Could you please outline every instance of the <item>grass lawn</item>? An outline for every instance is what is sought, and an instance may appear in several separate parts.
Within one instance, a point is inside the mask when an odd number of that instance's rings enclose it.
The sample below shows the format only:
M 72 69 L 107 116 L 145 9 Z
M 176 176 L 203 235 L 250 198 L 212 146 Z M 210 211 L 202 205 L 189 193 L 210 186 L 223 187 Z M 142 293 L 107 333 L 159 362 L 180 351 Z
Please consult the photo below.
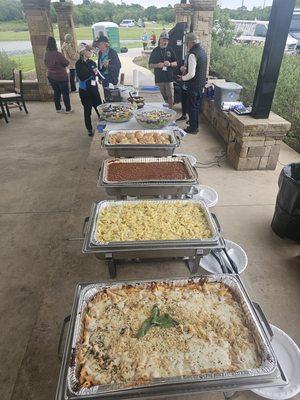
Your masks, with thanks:
M 33 55 L 15 55 L 9 57 L 14 60 L 17 64 L 18 68 L 22 69 L 22 71 L 26 72 L 31 71 L 35 69 L 34 59 Z
M 34 59 L 33 55 L 14 55 L 9 57 L 14 60 L 17 64 L 17 66 L 25 72 L 33 71 L 35 68 Z M 135 43 L 129 43 L 125 45 L 127 46 L 126 47 L 130 49 L 131 48 L 135 48 L 139 46 Z M 142 46 L 139 47 L 142 48 Z
M 0 22 L 0 41 L 22 41 L 29 40 L 29 31 L 14 31 L 14 29 L 18 30 L 19 29 L 24 28 L 24 21 L 17 21 L 8 23 Z M 136 27 L 132 28 L 120 28 L 120 40 L 140 39 L 145 29 L 150 35 L 153 30 L 158 37 L 164 26 L 167 29 L 171 29 L 171 26 L 165 26 L 158 24 L 147 24 L 145 28 L 140 28 Z M 75 28 L 77 37 L 80 40 L 86 39 L 87 40 L 92 40 L 92 34 L 91 27 L 79 27 Z M 58 31 L 55 27 L 54 31 L 55 37 L 58 38 Z
M 22 30 L 26 31 L 28 30 L 28 26 L 26 21 L 21 20 L 19 21 L 1 21 L 0 24 L 0 31 L 15 31 Z

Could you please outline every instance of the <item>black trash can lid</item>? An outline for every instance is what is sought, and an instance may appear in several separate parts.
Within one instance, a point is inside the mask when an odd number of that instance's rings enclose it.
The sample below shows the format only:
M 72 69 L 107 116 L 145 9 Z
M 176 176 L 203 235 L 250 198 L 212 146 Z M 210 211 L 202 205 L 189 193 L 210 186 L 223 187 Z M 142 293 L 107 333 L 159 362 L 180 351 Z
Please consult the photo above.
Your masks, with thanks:
M 284 174 L 286 178 L 290 179 L 296 183 L 300 185 L 300 163 L 293 163 L 285 166 L 283 169 Z

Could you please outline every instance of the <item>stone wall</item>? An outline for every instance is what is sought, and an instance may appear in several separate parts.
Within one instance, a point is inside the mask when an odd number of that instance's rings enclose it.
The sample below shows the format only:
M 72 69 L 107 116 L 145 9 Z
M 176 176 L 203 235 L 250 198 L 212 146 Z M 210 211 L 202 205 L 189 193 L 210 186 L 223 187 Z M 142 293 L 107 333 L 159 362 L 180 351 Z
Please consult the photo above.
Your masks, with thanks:
M 39 86 L 37 81 L 25 80 L 21 81 L 23 82 L 24 97 L 26 101 L 40 101 L 40 95 Z M 11 80 L 0 80 L 0 93 L 6 93 L 13 92 L 14 90 L 13 81 Z
M 255 119 L 250 116 L 239 116 L 232 112 L 225 112 L 216 106 L 213 100 L 209 100 L 205 97 L 202 102 L 202 113 L 208 120 L 225 142 L 226 146 L 227 158 L 236 170 L 261 170 L 265 169 L 274 170 L 276 167 L 280 151 L 280 146 L 283 140 L 290 128 L 291 124 L 276 114 L 271 112 L 268 119 Z

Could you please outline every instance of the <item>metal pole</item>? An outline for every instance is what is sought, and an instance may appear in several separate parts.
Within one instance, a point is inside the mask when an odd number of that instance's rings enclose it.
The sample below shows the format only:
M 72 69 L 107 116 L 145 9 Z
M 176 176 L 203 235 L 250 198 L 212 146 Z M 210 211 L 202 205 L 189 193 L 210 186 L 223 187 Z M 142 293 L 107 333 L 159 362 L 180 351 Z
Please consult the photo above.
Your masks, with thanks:
M 295 4 L 295 0 L 273 0 L 267 34 L 258 77 L 253 103 L 252 116 L 256 118 L 260 118 L 265 119 L 269 117 L 278 78 L 286 44 L 287 38 Z

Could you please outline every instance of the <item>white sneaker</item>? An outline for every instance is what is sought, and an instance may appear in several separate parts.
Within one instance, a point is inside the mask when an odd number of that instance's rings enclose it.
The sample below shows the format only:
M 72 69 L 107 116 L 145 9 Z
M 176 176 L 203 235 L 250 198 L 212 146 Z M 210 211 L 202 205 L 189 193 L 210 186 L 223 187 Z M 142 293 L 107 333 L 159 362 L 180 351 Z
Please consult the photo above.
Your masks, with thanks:
M 67 114 L 69 114 L 74 112 L 72 108 L 71 110 L 67 111 L 64 112 Z
M 56 113 L 64 113 L 64 110 L 62 109 L 58 110 L 56 110 Z

